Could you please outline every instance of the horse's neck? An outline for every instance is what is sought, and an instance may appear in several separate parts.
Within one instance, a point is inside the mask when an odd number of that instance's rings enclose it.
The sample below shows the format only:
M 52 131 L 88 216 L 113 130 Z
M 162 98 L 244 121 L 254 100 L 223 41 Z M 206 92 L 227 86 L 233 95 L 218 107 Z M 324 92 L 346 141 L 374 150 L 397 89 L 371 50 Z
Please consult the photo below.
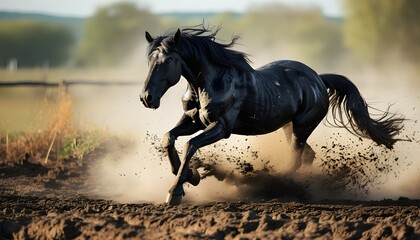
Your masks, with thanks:
M 182 64 L 182 73 L 183 77 L 187 80 L 190 86 L 194 91 L 194 92 L 198 93 L 199 89 L 205 89 L 209 87 L 208 84 L 211 84 L 215 79 L 222 78 L 227 74 L 227 69 L 216 66 L 209 63 L 204 64 L 201 66 L 197 66 L 196 63 L 190 63 L 183 61 Z
M 218 72 L 217 68 L 207 63 L 208 64 L 199 65 L 197 66 L 196 62 L 194 63 L 190 63 L 182 61 L 182 76 L 187 80 L 191 87 L 192 87 L 196 90 L 202 86 L 206 81 Z
M 188 82 L 192 87 L 196 88 L 198 85 L 197 81 L 199 74 L 200 73 L 197 73 L 193 72 L 191 68 L 183 61 L 182 62 L 182 75 Z

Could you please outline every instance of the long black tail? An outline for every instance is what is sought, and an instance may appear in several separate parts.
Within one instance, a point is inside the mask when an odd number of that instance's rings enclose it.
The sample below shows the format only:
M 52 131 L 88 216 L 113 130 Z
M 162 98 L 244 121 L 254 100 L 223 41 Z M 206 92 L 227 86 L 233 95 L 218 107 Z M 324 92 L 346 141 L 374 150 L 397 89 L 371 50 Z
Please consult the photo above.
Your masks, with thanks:
M 368 110 L 369 106 L 365 101 L 357 88 L 349 79 L 344 76 L 335 74 L 321 74 L 320 77 L 329 90 L 330 105 L 333 117 L 333 124 L 336 126 L 343 127 L 352 133 L 358 136 L 372 139 L 374 141 L 379 145 L 383 144 L 388 148 L 392 149 L 395 142 L 398 141 L 395 137 L 401 130 L 405 119 L 392 113 L 386 111 L 377 119 L 372 119 L 369 114 Z M 342 118 L 345 116 L 348 118 L 348 121 Z

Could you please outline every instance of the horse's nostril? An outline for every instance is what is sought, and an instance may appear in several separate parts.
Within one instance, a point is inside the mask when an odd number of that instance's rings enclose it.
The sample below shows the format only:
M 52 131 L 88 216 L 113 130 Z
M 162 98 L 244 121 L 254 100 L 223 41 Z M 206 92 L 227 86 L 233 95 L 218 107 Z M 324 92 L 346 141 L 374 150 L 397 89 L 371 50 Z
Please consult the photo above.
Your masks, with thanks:
M 148 102 L 152 101 L 152 97 L 149 93 L 146 97 L 146 101 Z

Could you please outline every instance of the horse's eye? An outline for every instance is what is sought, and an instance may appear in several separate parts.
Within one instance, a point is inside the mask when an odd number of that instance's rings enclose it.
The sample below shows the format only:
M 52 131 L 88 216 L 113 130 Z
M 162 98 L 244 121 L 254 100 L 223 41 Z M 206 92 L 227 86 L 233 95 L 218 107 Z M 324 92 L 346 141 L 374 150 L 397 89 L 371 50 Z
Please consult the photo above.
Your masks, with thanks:
M 172 60 L 174 60 L 170 57 L 168 58 L 163 62 L 168 63 L 172 62 Z

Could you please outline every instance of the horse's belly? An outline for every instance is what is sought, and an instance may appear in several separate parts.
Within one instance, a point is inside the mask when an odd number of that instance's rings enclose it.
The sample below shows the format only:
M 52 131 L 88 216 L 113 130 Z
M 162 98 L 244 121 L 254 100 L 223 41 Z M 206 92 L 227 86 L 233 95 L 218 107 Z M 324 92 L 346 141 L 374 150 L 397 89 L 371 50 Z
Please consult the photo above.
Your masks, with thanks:
M 289 91 L 286 93 L 280 92 L 277 94 L 270 94 L 273 98 L 263 94 L 259 95 L 263 97 L 254 101 L 250 101 L 246 102 L 236 121 L 233 131 L 234 134 L 252 135 L 265 134 L 275 131 L 291 121 L 293 117 L 298 110 L 299 101 L 295 100 L 299 98 L 294 93 Z
M 257 116 L 247 116 L 245 117 L 239 117 L 236 122 L 232 132 L 233 134 L 246 135 L 257 135 L 266 134 L 277 130 L 282 127 L 286 124 L 292 120 L 283 116 L 278 116 L 271 118 L 266 118 L 262 119 Z

